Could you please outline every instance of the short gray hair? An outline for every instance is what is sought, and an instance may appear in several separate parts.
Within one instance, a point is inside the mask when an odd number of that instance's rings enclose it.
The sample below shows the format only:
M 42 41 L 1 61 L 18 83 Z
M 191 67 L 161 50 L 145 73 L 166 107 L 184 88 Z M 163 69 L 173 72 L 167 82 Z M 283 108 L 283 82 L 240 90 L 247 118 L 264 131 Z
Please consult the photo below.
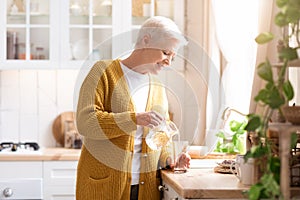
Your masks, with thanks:
M 170 19 L 166 17 L 159 16 L 155 16 L 146 20 L 142 25 L 138 33 L 137 40 L 136 39 L 135 49 L 140 48 L 141 48 L 142 41 L 144 37 L 144 36 L 148 35 L 150 38 L 152 43 L 155 42 L 155 43 L 164 42 L 168 40 L 174 39 L 178 41 L 178 47 L 182 46 L 187 44 L 187 40 L 185 38 L 182 34 L 175 22 Z

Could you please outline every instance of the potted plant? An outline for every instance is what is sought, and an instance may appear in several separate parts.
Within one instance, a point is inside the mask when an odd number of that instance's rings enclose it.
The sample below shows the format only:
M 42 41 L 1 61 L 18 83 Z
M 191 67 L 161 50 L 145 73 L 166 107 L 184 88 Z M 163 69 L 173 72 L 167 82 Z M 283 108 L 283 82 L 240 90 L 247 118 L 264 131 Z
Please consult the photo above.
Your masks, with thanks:
M 241 121 L 233 120 L 229 122 L 229 127 L 231 132 L 230 134 L 223 130 L 217 133 L 216 135 L 218 139 L 214 152 L 224 153 L 231 154 L 244 154 L 246 149 L 245 146 L 244 142 L 246 135 L 245 126 L 247 125 L 247 121 Z
M 300 42 L 299 37 L 300 31 L 300 11 L 300 0 L 276 0 L 276 4 L 279 10 L 275 18 L 275 24 L 282 29 L 289 27 L 289 32 L 282 35 L 279 40 L 280 48 L 278 48 L 278 57 L 280 62 L 277 66 L 279 70 L 276 77 L 272 69 L 274 67 L 267 58 L 265 62 L 258 65 L 257 75 L 266 82 L 265 87 L 261 89 L 255 98 L 255 101 L 264 107 L 264 112 L 262 115 L 256 114 L 248 114 L 248 123 L 245 128 L 248 132 L 255 133 L 253 136 L 255 141 L 251 148 L 246 154 L 246 159 L 251 158 L 255 158 L 258 162 L 263 160 L 263 169 L 261 169 L 263 173 L 256 184 L 252 185 L 248 193 L 248 198 L 252 200 L 260 199 L 264 198 L 269 199 L 277 199 L 282 197 L 280 190 L 279 178 L 280 170 L 280 160 L 278 157 L 274 157 L 272 150 L 272 144 L 267 136 L 269 123 L 274 112 L 278 112 L 282 115 L 282 108 L 287 105 L 289 100 L 293 99 L 294 93 L 293 87 L 289 80 L 285 79 L 287 68 L 291 62 L 298 58 L 297 52 L 300 48 Z M 264 44 L 269 42 L 275 38 L 274 34 L 265 32 L 258 35 L 256 39 L 255 39 L 258 44 Z M 291 47 L 289 42 L 292 37 L 296 42 L 295 46 Z M 295 135 L 293 135 L 294 140 L 291 144 L 295 144 Z

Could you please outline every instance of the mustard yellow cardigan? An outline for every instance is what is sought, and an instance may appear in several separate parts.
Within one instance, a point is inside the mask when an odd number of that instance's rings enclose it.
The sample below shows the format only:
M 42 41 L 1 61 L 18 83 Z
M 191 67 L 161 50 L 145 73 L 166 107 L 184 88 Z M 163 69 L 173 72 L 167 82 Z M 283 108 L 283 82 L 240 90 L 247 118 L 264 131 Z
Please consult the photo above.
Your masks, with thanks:
M 76 114 L 77 126 L 79 132 L 83 137 L 84 144 L 82 148 L 77 170 L 76 197 L 77 200 L 100 200 L 104 199 L 113 200 L 130 200 L 131 170 L 134 146 L 134 137 L 137 127 L 134 107 L 126 81 L 119 60 L 103 60 L 95 63 L 85 79 L 81 87 L 79 97 Z M 154 151 L 149 148 L 145 142 L 145 137 L 149 130 L 145 128 L 142 141 L 141 168 L 139 190 L 139 200 L 153 200 L 160 199 L 160 193 L 157 188 L 160 183 L 160 178 L 159 171 L 160 167 L 165 167 L 167 157 L 170 156 L 166 146 L 160 151 Z M 154 110 L 158 111 L 168 117 L 168 104 L 164 88 L 153 76 L 150 76 L 150 86 L 146 109 L 147 111 Z

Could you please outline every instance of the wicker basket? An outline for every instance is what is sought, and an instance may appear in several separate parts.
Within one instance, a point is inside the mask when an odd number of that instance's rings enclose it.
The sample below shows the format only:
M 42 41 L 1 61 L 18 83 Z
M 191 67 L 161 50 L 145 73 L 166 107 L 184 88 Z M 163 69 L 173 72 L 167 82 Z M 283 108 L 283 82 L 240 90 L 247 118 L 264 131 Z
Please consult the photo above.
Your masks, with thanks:
M 283 115 L 285 116 L 286 120 L 293 124 L 298 125 L 300 125 L 300 106 L 285 106 L 287 107 L 283 107 L 282 112 L 283 110 Z

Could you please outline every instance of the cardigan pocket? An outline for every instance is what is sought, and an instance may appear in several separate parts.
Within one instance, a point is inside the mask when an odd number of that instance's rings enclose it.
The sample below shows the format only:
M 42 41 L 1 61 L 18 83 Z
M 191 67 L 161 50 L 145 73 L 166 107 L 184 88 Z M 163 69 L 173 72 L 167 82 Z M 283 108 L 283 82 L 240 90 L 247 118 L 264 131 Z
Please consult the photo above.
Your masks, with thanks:
M 89 181 L 90 179 L 91 183 L 98 184 L 103 184 L 109 182 L 110 177 L 109 176 L 98 178 L 96 178 L 89 176 Z
M 86 186 L 87 187 L 89 192 L 86 194 L 90 197 L 86 199 L 113 199 L 109 196 L 111 195 L 109 191 L 111 191 L 110 178 L 109 176 L 101 178 L 94 178 L 90 176 L 88 180 L 89 180 Z

